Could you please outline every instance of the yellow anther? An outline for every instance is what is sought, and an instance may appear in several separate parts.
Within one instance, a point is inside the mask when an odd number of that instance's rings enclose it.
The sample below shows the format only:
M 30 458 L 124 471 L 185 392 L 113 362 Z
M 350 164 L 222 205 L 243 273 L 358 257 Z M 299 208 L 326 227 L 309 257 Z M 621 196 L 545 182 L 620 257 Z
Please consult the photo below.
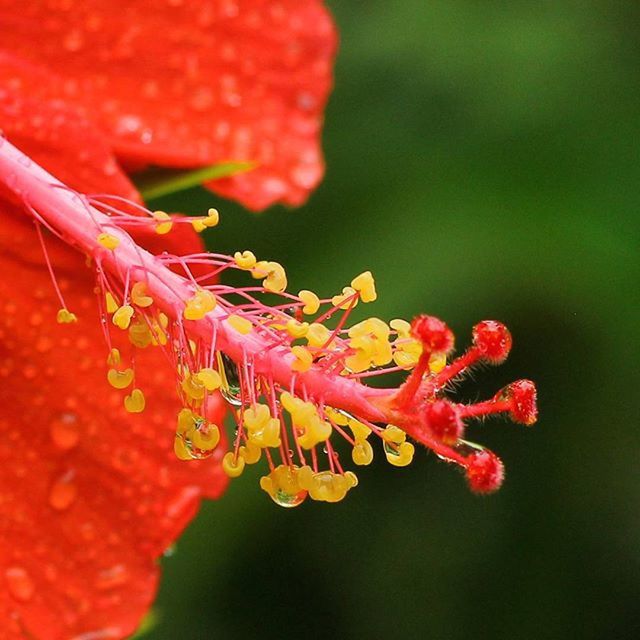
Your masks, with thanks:
M 297 294 L 300 301 L 304 303 L 302 310 L 304 314 L 309 315 L 315 314 L 318 310 L 320 306 L 320 301 L 318 296 L 314 292 L 307 290 L 302 290 Z
M 107 371 L 107 378 L 110 385 L 117 389 L 125 389 L 133 382 L 134 376 L 134 371 L 130 368 L 120 371 L 112 368 Z
M 245 459 L 240 455 L 236 456 L 231 450 L 224 455 L 222 462 L 222 467 L 225 474 L 231 478 L 235 478 L 241 475 L 245 466 Z
M 309 328 L 309 324 L 305 322 L 299 322 L 293 318 L 288 320 L 285 327 L 287 332 L 292 338 L 297 339 L 305 337 L 307 333 Z
M 298 436 L 298 443 L 305 449 L 310 450 L 315 446 L 329 439 L 332 432 L 332 427 L 330 423 L 321 419 L 315 414 L 312 418 L 306 421 L 296 422 L 295 417 L 293 418 L 294 426 L 298 429 L 303 429 L 303 433 Z
M 100 233 L 97 237 L 98 243 L 105 248 L 112 251 L 116 249 L 120 245 L 120 240 L 116 237 L 110 234 L 106 233 Z
M 291 351 L 295 357 L 291 367 L 293 371 L 302 372 L 308 371 L 311 367 L 313 362 L 313 356 L 307 348 L 302 346 L 294 346 Z
M 143 393 L 139 388 L 134 388 L 129 395 L 125 396 L 124 401 L 124 406 L 127 411 L 131 413 L 140 413 L 144 411 L 145 405 L 145 398 Z
M 57 313 L 56 319 L 59 324 L 68 324 L 77 322 L 77 316 L 65 308 L 61 308 Z
M 343 499 L 351 488 L 357 485 L 357 477 L 351 471 L 344 474 L 337 474 L 330 471 L 323 471 L 315 474 L 309 466 L 305 466 L 298 470 L 297 477 L 300 487 L 307 490 L 311 498 L 318 501 L 337 502 Z
M 352 450 L 352 459 L 355 464 L 361 466 L 369 465 L 373 460 L 374 455 L 372 445 L 366 440 L 356 440 L 356 441 Z
M 430 356 L 429 361 L 429 368 L 431 372 L 435 373 L 439 373 L 446 365 L 446 354 L 442 353 L 435 353 Z
M 396 345 L 396 350 L 393 355 L 393 359 L 397 366 L 407 369 L 415 367 L 419 359 L 422 352 L 422 344 L 416 341 L 412 341 L 416 346 L 411 348 L 411 350 L 404 345 Z
M 192 377 L 205 387 L 204 388 L 208 391 L 214 391 L 220 388 L 222 383 L 221 377 L 217 371 L 211 368 L 203 368 Z
M 260 486 L 272 499 L 275 503 L 286 508 L 296 507 L 303 502 L 307 495 L 307 491 L 300 486 L 297 466 L 279 465 L 270 472 L 267 476 L 263 476 L 260 480 Z
M 247 464 L 254 464 L 258 462 L 261 457 L 262 449 L 258 446 L 251 442 L 247 442 L 247 443 L 239 448 L 239 452 Z
M 116 310 L 112 317 L 112 321 L 114 325 L 123 330 L 127 330 L 129 326 L 134 313 L 133 307 L 129 305 L 123 305 Z
M 177 427 L 177 433 L 180 435 L 184 435 L 188 433 L 197 426 L 197 425 L 202 418 L 187 408 L 182 408 L 178 414 Z
M 238 267 L 244 270 L 251 270 L 255 266 L 257 261 L 255 255 L 250 251 L 247 250 L 242 252 L 235 252 L 234 257 L 234 261 Z
M 243 412 L 243 423 L 248 433 L 250 443 L 255 446 L 262 448 L 269 447 L 279 447 L 281 443 L 280 438 L 280 423 L 278 419 L 272 417 L 268 406 L 260 403 L 255 403 Z
M 187 300 L 183 313 L 186 320 L 199 320 L 205 317 L 205 315 L 211 311 L 216 307 L 217 303 L 216 299 L 213 293 L 205 289 L 198 289 L 191 298 Z
M 401 319 L 392 319 L 389 324 L 392 329 L 395 330 L 400 338 L 407 338 L 411 335 L 410 331 L 411 327 L 410 323 L 405 320 Z
M 390 445 L 385 445 L 385 454 L 388 462 L 393 465 L 399 467 L 406 466 L 412 462 L 415 450 L 413 444 L 406 442 L 402 442 L 394 448 Z
M 255 404 L 243 411 L 243 419 L 244 425 L 249 431 L 253 431 L 262 428 L 268 421 L 271 417 L 270 409 L 266 404 L 256 403 Z
M 363 303 L 371 302 L 376 300 L 377 296 L 374 279 L 370 271 L 365 271 L 351 281 L 351 286 L 358 292 Z
M 107 291 L 105 294 L 105 299 L 106 309 L 109 314 L 113 314 L 119 307 L 119 304 L 111 293 Z
M 220 218 L 218 210 L 214 208 L 209 208 L 207 214 L 205 221 L 206 227 L 213 227 L 218 225 Z
M 137 318 L 129 325 L 129 341 L 135 346 L 139 348 L 145 348 L 152 344 L 153 340 L 152 334 L 147 324 L 143 318 Z
M 215 208 L 210 208 L 208 211 L 207 216 L 194 218 L 191 222 L 193 227 L 196 232 L 201 232 L 208 228 L 215 227 L 219 222 L 219 213 Z
M 353 288 L 349 287 L 344 287 L 341 294 L 334 296 L 331 301 L 334 306 L 341 309 L 346 309 L 351 308 L 356 306 L 358 299 L 356 292 Z
M 349 417 L 338 411 L 330 407 L 325 407 L 324 409 L 325 415 L 329 418 L 336 424 L 340 426 L 347 426 L 349 423 Z
M 185 441 L 181 435 L 176 434 L 174 441 L 174 452 L 177 458 L 181 460 L 190 460 L 194 459 L 189 450 L 185 442 Z
M 256 263 L 252 270 L 252 277 L 256 279 L 263 279 L 262 286 L 268 291 L 275 293 L 281 293 L 286 290 L 287 282 L 287 278 L 285 270 L 278 262 L 270 261 L 261 261 Z
M 345 358 L 345 365 L 352 371 L 358 372 L 363 371 L 372 366 L 382 366 L 391 362 L 393 355 L 392 347 L 389 342 L 390 330 L 387 324 L 378 318 L 373 317 L 365 320 L 351 327 L 348 332 L 350 338 L 349 347 L 354 350 L 354 354 Z
M 107 358 L 107 364 L 113 367 L 119 365 L 121 361 L 120 351 L 116 348 L 112 348 Z
M 199 401 L 203 399 L 205 394 L 205 386 L 195 377 L 188 373 L 187 372 L 183 380 L 182 379 L 181 387 L 185 395 L 192 401 Z
M 218 426 L 212 423 L 206 423 L 202 424 L 199 429 L 195 429 L 187 435 L 193 446 L 202 451 L 211 451 L 216 448 L 220 441 L 220 431 Z
M 406 433 L 397 427 L 393 425 L 388 425 L 381 433 L 382 438 L 386 443 L 390 443 L 399 444 L 406 440 Z
M 151 306 L 153 303 L 153 298 L 147 295 L 147 286 L 145 282 L 136 282 L 131 289 L 131 299 L 134 304 L 139 307 L 145 308 Z
M 356 440 L 364 440 L 369 437 L 371 433 L 371 429 L 367 426 L 354 418 L 350 418 L 348 421 L 348 425 L 352 432 Z
M 331 330 L 319 323 L 313 323 L 309 325 L 306 337 L 309 346 L 316 347 L 321 347 L 325 346 L 331 336 Z
M 155 232 L 160 235 L 168 234 L 171 231 L 173 224 L 170 216 L 166 212 L 159 210 L 152 212 L 153 218 L 159 223 L 155 225 Z
M 245 335 L 251 332 L 253 326 L 250 320 L 246 318 L 233 314 L 227 318 L 227 323 L 236 331 L 241 334 Z

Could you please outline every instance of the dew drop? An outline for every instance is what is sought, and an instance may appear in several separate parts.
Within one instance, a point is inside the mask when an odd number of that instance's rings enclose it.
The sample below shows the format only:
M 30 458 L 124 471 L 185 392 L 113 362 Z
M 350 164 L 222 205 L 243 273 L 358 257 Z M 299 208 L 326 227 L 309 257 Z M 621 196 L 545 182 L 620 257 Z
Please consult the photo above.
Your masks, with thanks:
M 218 368 L 222 378 L 222 384 L 220 391 L 222 395 L 228 403 L 234 406 L 242 406 L 239 377 L 238 370 L 235 364 L 229 357 L 219 351 L 217 354 Z
M 278 505 L 285 508 L 293 508 L 298 506 L 303 503 L 307 496 L 307 491 L 305 490 L 295 493 L 288 493 L 281 489 L 277 489 L 273 495 L 269 494 L 273 501 Z
M 12 597 L 21 602 L 28 602 L 32 598 L 35 591 L 35 586 L 29 574 L 23 567 L 14 566 L 8 568 L 5 572 L 5 578 L 8 586 L 8 590 Z
M 72 52 L 76 52 L 81 50 L 85 46 L 84 37 L 81 31 L 77 29 L 74 29 L 67 33 L 63 40 L 63 46 L 67 51 Z
M 124 564 L 117 564 L 109 568 L 101 571 L 100 571 L 95 584 L 98 589 L 103 590 L 108 590 L 124 585 L 129 579 L 129 572 L 127 568 Z
M 49 503 L 51 507 L 57 511 L 63 511 L 69 508 L 77 498 L 78 491 L 77 486 L 73 481 L 75 475 L 73 471 L 68 471 L 55 481 L 50 490 L 49 495 Z
M 60 450 L 67 451 L 74 448 L 79 443 L 80 435 L 76 415 L 72 413 L 66 412 L 54 419 L 50 425 L 50 435 L 53 442 Z

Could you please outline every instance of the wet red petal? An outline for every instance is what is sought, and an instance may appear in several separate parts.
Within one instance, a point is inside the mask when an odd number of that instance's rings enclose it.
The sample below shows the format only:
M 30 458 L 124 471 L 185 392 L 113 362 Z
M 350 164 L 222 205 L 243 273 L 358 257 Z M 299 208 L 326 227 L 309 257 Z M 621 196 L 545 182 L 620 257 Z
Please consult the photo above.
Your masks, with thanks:
M 43 87 L 51 83 L 50 77 L 41 70 L 0 52 L 0 126 L 4 135 L 16 146 L 66 184 L 85 193 L 109 193 L 136 200 L 140 199 L 132 184 L 117 164 L 105 136 L 72 105 L 62 100 L 43 99 L 12 86 L 11 79 L 18 70 Z
M 76 105 L 89 118 L 94 119 L 109 136 L 119 156 L 128 161 L 140 161 L 169 166 L 199 166 L 227 160 L 250 160 L 260 165 L 253 172 L 211 184 L 215 190 L 257 209 L 275 201 L 299 204 L 317 184 L 324 172 L 319 143 L 323 109 L 332 83 L 332 64 L 337 34 L 320 0 L 197 0 L 183 1 L 78 0 L 53 3 L 42 0 L 28 3 L 17 13 L 14 2 L 0 0 L 0 23 L 4 24 L 2 47 L 46 69 L 53 81 L 42 86 L 31 73 L 17 73 L 10 80 L 14 87 L 39 98 L 61 98 Z
M 150 349 L 136 353 L 137 381 L 148 399 L 145 413 L 133 416 L 122 409 L 123 394 L 110 388 L 105 381 L 105 347 L 96 310 L 92 279 L 81 258 L 51 239 L 50 252 L 69 308 L 79 316 L 77 325 L 58 325 L 55 321 L 57 303 L 35 248 L 35 234 L 26 217 L 3 204 L 1 213 L 0 250 L 0 401 L 4 409 L 0 420 L 0 507 L 5 515 L 0 522 L 0 628 L 16 630 L 11 637 L 22 638 L 25 630 L 43 640 L 67 639 L 81 633 L 103 631 L 105 638 L 122 638 L 133 632 L 155 595 L 158 573 L 155 560 L 195 514 L 201 496 L 217 496 L 226 484 L 217 461 L 179 462 L 171 451 L 177 405 L 166 387 L 172 375 L 161 353 Z

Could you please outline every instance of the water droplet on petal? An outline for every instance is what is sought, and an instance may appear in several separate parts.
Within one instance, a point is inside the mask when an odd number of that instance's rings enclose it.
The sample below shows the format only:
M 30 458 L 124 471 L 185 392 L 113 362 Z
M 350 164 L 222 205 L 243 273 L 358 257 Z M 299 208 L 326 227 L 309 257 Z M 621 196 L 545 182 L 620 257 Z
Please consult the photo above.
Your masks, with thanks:
M 50 435 L 53 442 L 60 450 L 67 451 L 74 448 L 79 443 L 80 435 L 76 415 L 72 413 L 64 413 L 53 420 L 50 426 Z
M 10 595 L 17 600 L 21 602 L 27 602 L 32 598 L 35 591 L 35 586 L 29 574 L 23 567 L 15 566 L 8 568 L 5 572 L 5 577 Z
M 49 503 L 52 508 L 58 511 L 63 511 L 69 508 L 77 498 L 78 491 L 77 486 L 73 481 L 75 475 L 73 471 L 68 471 L 55 481 L 50 490 L 49 497 Z

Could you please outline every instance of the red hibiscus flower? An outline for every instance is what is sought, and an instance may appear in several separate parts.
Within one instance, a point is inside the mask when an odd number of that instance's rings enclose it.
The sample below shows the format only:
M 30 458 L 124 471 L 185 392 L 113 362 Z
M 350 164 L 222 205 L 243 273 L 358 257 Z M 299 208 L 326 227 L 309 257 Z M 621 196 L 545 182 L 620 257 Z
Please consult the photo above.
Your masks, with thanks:
M 217 497 L 226 485 L 217 454 L 206 462 L 179 462 L 172 451 L 178 400 L 167 395 L 163 352 L 136 348 L 136 372 L 144 372 L 145 413 L 126 413 L 122 395 L 105 383 L 106 346 L 93 293 L 96 278 L 84 268 L 84 258 L 48 233 L 43 241 L 65 303 L 81 321 L 63 326 L 51 321 L 61 304 L 49 278 L 37 230 L 22 212 L 23 202 L 11 190 L 11 176 L 2 176 L 0 250 L 0 389 L 1 411 L 0 530 L 0 638 L 125 638 L 135 630 L 155 595 L 158 577 L 157 559 L 195 514 L 201 497 Z M 20 7 L 3 0 L 0 4 L 0 127 L 9 140 L 65 183 L 83 193 L 107 193 L 139 202 L 139 197 L 122 168 L 146 166 L 198 167 L 235 159 L 254 163 L 253 171 L 211 183 L 212 190 L 259 209 L 277 201 L 299 205 L 321 178 L 323 168 L 318 139 L 322 112 L 330 86 L 336 35 L 320 1 L 292 0 L 276 3 L 258 0 L 137 1 L 86 1 L 32 2 Z M 192 254 L 202 248 L 191 228 L 180 224 L 168 237 L 143 228 L 131 232 L 138 243 L 155 253 Z M 217 422 L 223 409 L 212 399 L 206 407 L 207 418 Z

